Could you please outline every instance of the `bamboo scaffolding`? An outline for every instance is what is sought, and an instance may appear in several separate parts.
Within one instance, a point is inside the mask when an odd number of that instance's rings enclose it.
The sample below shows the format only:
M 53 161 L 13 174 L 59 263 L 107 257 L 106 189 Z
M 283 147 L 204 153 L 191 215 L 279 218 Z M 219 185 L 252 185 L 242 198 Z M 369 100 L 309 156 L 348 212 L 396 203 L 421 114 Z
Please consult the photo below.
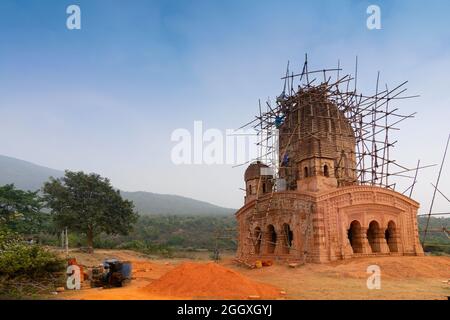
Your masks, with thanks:
M 427 167 L 408 168 L 402 167 L 406 172 L 391 172 L 392 165 L 398 166 L 395 160 L 391 159 L 391 150 L 397 142 L 390 139 L 390 131 L 401 129 L 396 126 L 403 121 L 414 117 L 416 113 L 405 115 L 399 113 L 397 108 L 392 106 L 393 101 L 418 97 L 414 95 L 405 96 L 407 80 L 390 89 L 387 85 L 380 91 L 380 72 L 377 73 L 375 90 L 374 94 L 363 94 L 358 92 L 358 58 L 355 59 L 355 74 L 341 74 L 343 70 L 339 60 L 336 68 L 309 70 L 308 56 L 306 54 L 301 73 L 290 72 L 290 62 L 288 62 L 285 73 L 281 78 L 283 82 L 282 92 L 277 98 L 274 105 L 268 98 L 266 102 L 267 111 L 263 112 L 259 101 L 260 111 L 259 116 L 240 128 L 251 125 L 257 132 L 258 140 L 256 144 L 260 151 L 257 160 L 261 161 L 274 168 L 276 177 L 281 167 L 279 163 L 283 159 L 276 156 L 276 149 L 274 145 L 278 143 L 278 139 L 286 135 L 292 136 L 296 129 L 291 132 L 279 132 L 275 137 L 276 120 L 289 114 L 298 111 L 301 106 L 301 94 L 314 87 L 321 87 L 325 92 L 328 101 L 336 105 L 343 113 L 350 123 L 354 132 L 355 143 L 356 171 L 357 183 L 361 184 L 374 185 L 387 188 L 392 188 L 396 185 L 388 180 L 392 177 L 398 177 L 412 179 L 414 185 L 416 180 L 411 176 L 403 174 L 414 170 L 417 178 L 417 171 Z M 319 99 L 323 99 L 320 93 L 309 92 L 307 104 L 322 103 Z M 310 75 L 322 74 L 323 80 L 317 84 L 318 78 L 310 79 Z M 299 81 L 295 90 L 294 79 Z M 333 119 L 333 117 L 322 117 L 326 119 Z M 332 73 L 336 73 L 333 78 Z M 346 136 L 345 132 L 341 136 Z M 285 154 L 285 149 L 281 154 Z M 406 190 L 414 189 L 411 187 Z
M 290 169 L 293 167 L 282 165 L 283 158 L 297 133 L 301 135 L 298 125 L 302 125 L 303 120 L 299 119 L 296 127 L 285 126 L 282 133 L 277 130 L 281 119 L 288 119 L 290 114 L 297 112 L 306 105 L 318 105 L 323 104 L 324 94 L 329 103 L 334 104 L 342 113 L 336 116 L 344 115 L 353 130 L 353 134 L 341 132 L 337 133 L 328 132 L 330 136 L 336 135 L 355 138 L 355 149 L 350 154 L 355 157 L 356 168 L 344 168 L 339 160 L 337 166 L 337 170 L 343 169 L 352 170 L 356 177 L 353 183 L 361 185 L 377 186 L 389 189 L 395 189 L 397 185 L 396 179 L 411 179 L 411 185 L 402 193 L 412 196 L 419 170 L 432 167 L 436 165 L 420 165 L 420 159 L 415 167 L 410 168 L 397 162 L 392 156 L 393 148 L 397 145 L 397 140 L 392 139 L 393 132 L 400 130 L 399 125 L 404 121 L 415 117 L 416 113 L 401 114 L 396 106 L 395 102 L 418 97 L 418 95 L 407 95 L 407 80 L 391 88 L 387 85 L 381 86 L 380 72 L 377 72 L 374 94 L 364 94 L 358 91 L 358 56 L 355 60 L 354 74 L 343 74 L 343 69 L 339 59 L 335 68 L 310 70 L 307 54 L 300 72 L 295 73 L 290 70 L 292 64 L 288 61 L 286 70 L 281 78 L 283 82 L 281 94 L 273 102 L 269 99 L 265 102 L 266 110 L 263 110 L 261 101 L 259 101 L 259 114 L 252 120 L 239 128 L 252 127 L 257 133 L 258 158 L 252 160 L 261 161 L 273 169 L 275 173 L 274 180 L 278 178 L 280 169 Z M 282 150 L 277 149 L 280 138 L 288 142 Z M 319 116 L 324 120 L 332 120 L 335 116 Z M 251 220 L 265 219 L 258 217 L 255 210 Z M 313 137 L 321 131 L 317 131 L 308 133 Z M 270 211 L 272 201 L 270 200 L 266 212 Z M 435 186 L 433 200 L 436 193 L 440 192 Z M 259 200 L 259 195 L 257 195 L 255 209 Z M 428 216 L 433 215 L 431 206 Z M 277 188 L 277 183 L 273 183 L 273 188 Z M 276 189 L 272 189 L 271 199 Z M 310 89 L 321 89 L 316 92 Z M 426 238 L 427 225 L 424 238 Z

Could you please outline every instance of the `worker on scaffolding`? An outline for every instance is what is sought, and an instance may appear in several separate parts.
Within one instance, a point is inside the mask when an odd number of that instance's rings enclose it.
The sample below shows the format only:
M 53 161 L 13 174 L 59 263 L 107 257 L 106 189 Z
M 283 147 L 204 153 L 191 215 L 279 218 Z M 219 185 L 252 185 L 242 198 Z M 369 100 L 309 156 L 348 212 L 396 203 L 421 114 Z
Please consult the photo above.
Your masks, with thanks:
M 289 161 L 289 157 L 287 153 L 285 153 L 282 160 L 281 166 L 284 167 L 288 167 Z
M 277 115 L 275 118 L 275 126 L 278 130 L 279 128 L 283 123 L 284 121 L 284 116 Z

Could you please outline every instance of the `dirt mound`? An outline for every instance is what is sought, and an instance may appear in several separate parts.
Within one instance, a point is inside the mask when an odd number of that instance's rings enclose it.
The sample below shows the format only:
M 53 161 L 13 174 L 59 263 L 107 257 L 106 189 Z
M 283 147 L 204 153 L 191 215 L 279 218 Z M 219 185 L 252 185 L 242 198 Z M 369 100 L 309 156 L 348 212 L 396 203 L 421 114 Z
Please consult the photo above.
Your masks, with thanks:
M 266 284 L 256 282 L 232 270 L 226 268 L 215 263 L 195 263 L 187 262 L 178 266 L 165 274 L 160 278 L 144 288 L 147 292 L 155 294 L 179 297 L 218 299 L 245 299 L 251 296 L 258 296 L 262 298 L 277 298 L 280 294 L 280 289 Z

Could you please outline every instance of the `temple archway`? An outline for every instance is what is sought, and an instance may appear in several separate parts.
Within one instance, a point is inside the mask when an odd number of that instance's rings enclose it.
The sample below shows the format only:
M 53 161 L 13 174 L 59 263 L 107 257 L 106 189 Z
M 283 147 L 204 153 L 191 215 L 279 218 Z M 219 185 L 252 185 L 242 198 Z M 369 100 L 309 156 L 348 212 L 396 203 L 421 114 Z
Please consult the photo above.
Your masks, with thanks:
M 277 239 L 277 235 L 275 229 L 273 225 L 269 225 L 268 224 L 266 233 L 267 231 L 266 241 L 267 245 L 266 246 L 267 250 L 266 250 L 268 254 L 273 254 L 275 251 Z
M 378 238 L 380 231 L 380 227 L 378 222 L 374 220 L 370 222 L 369 227 L 367 231 L 367 237 L 368 241 L 373 253 L 381 252 L 380 243 L 378 239 Z
M 389 248 L 390 253 L 391 252 L 398 252 L 398 247 L 397 238 L 398 236 L 395 223 L 393 222 L 395 221 L 389 221 L 387 229 L 385 231 L 385 238 Z
M 328 165 L 324 165 L 323 170 L 324 175 L 325 177 L 329 177 L 329 170 Z
M 355 220 L 350 224 L 350 228 L 348 230 L 348 238 L 353 250 L 353 253 L 362 253 L 363 249 L 362 238 L 361 229 L 361 225 L 359 221 Z

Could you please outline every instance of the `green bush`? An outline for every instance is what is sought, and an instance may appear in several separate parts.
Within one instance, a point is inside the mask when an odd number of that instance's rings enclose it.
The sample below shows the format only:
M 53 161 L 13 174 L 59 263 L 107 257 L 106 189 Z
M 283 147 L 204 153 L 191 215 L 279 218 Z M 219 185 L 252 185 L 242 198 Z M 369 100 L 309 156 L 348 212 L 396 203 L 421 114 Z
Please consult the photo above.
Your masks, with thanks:
M 423 248 L 425 252 L 429 252 L 433 254 L 434 255 L 441 255 L 450 254 L 450 247 L 445 244 L 441 243 L 433 243 L 429 242 L 431 243 L 426 243 Z
M 158 255 L 166 257 L 173 257 L 173 249 L 169 246 L 161 244 L 154 244 L 139 240 L 134 240 L 120 244 L 115 248 L 119 249 L 123 249 L 134 250 L 145 254 L 152 255 Z
M 131 241 L 125 242 L 116 246 L 117 249 L 140 250 L 145 250 L 147 247 L 146 243 L 144 241 L 140 240 L 133 240 Z
M 44 275 L 50 273 L 64 270 L 65 262 L 57 256 L 57 255 L 38 245 L 31 245 L 24 242 L 17 234 L 4 230 L 0 230 L 0 275 L 5 275 L 11 277 L 15 277 L 21 275 L 25 275 L 33 277 Z

